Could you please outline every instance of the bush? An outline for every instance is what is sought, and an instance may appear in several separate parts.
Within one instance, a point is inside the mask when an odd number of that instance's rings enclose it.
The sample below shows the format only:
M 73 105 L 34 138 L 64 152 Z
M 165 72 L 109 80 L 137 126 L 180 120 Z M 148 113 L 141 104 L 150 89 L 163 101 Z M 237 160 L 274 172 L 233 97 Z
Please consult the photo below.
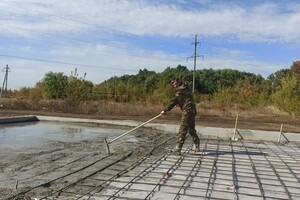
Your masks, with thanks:
M 293 75 L 283 79 L 282 83 L 282 87 L 281 89 L 276 91 L 272 96 L 272 100 L 274 104 L 283 110 L 286 111 L 291 114 L 300 115 L 300 84 L 299 79 L 295 76 Z

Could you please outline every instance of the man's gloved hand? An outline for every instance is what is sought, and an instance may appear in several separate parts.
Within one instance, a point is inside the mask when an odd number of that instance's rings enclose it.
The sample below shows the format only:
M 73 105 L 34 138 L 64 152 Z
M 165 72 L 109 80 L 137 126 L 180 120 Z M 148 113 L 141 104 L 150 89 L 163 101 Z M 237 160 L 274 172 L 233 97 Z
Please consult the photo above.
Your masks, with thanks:
M 160 115 L 166 115 L 166 113 L 163 109 L 163 111 L 161 111 Z

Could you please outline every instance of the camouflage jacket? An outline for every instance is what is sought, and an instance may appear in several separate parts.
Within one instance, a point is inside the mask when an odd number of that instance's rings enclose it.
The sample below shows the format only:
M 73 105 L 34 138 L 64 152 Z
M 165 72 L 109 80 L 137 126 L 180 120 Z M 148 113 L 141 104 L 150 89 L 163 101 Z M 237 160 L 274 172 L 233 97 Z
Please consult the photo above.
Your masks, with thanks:
M 189 87 L 188 87 L 184 85 L 177 87 L 175 90 L 175 94 L 174 96 L 169 103 L 164 109 L 164 111 L 168 111 L 172 110 L 175 106 L 179 106 L 182 111 L 195 113 L 196 115 L 196 108 L 192 92 Z

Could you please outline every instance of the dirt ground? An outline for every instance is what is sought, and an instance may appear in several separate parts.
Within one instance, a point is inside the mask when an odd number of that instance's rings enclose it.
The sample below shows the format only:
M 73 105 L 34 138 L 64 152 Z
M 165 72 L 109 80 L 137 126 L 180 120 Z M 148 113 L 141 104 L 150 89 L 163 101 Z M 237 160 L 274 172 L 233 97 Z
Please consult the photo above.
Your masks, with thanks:
M 43 186 L 36 190 L 26 193 L 25 199 L 33 196 L 47 194 L 50 189 L 43 184 L 74 171 L 82 169 L 84 166 L 89 165 L 99 168 L 98 164 L 102 163 L 93 164 L 95 161 L 103 159 L 106 155 L 105 145 L 98 145 L 104 141 L 98 140 L 75 142 L 53 142 L 41 147 L 25 149 L 20 148 L 10 149 L 0 147 L 0 154 L 1 158 L 0 167 L 0 200 L 7 199 L 20 192 L 30 190 L 34 187 L 39 186 Z M 113 145 L 112 150 L 118 156 L 124 155 L 130 151 L 134 151 L 133 157 L 137 158 L 154 147 L 154 145 L 174 136 L 174 134 L 163 134 L 159 131 L 145 128 L 141 128 L 129 137 Z M 286 117 L 239 117 L 237 127 L 241 129 L 272 130 L 280 130 L 281 124 L 284 124 L 284 131 L 291 132 L 300 132 L 300 120 Z M 107 116 L 59 113 L 55 113 L 40 111 L 28 111 L 6 110 L 0 109 L 0 118 L 10 117 L 14 116 L 31 115 L 57 116 L 66 117 L 94 119 L 135 120 L 145 122 L 154 116 Z M 196 119 L 196 125 L 200 126 L 213 127 L 234 128 L 236 120 L 236 118 L 213 116 L 198 115 Z M 166 115 L 157 119 L 152 123 L 178 124 L 180 120 L 180 116 L 170 116 Z M 51 189 L 63 187 L 81 176 L 87 175 L 83 173 L 74 177 L 70 176 L 62 181 L 51 185 Z M 170 148 L 175 144 L 175 139 L 171 139 L 167 146 Z M 119 159 L 116 157 L 110 159 Z

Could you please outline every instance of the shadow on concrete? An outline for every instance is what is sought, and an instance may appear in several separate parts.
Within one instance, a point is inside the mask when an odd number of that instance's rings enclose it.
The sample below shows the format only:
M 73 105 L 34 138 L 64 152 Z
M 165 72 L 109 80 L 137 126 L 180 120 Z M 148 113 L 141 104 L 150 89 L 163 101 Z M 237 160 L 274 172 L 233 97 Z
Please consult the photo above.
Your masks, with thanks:
M 216 154 L 219 155 L 223 155 L 228 154 L 233 155 L 231 154 L 236 155 L 256 155 L 267 156 L 268 154 L 263 153 L 259 152 L 255 152 L 243 151 L 233 151 L 235 152 L 227 151 L 206 151 L 208 150 L 204 151 L 204 155 L 207 156 L 215 156 Z

